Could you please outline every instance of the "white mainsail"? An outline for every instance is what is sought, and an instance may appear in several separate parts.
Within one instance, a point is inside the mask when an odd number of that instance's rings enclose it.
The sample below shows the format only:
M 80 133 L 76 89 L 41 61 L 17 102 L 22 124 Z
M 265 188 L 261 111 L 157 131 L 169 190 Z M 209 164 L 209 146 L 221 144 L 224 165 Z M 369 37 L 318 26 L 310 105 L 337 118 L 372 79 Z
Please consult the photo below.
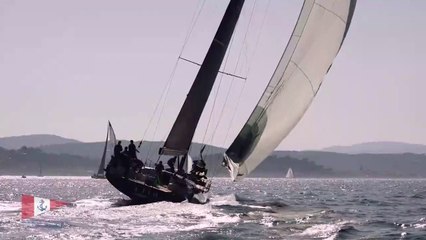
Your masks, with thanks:
M 116 137 L 114 131 L 110 122 L 108 120 L 107 134 L 105 143 L 103 153 L 100 164 L 98 170 L 97 174 L 96 174 L 92 177 L 99 177 L 104 176 L 105 170 L 105 161 L 107 156 L 107 152 L 108 152 L 112 155 L 114 147 L 116 144 Z
M 340 48 L 346 35 L 355 8 L 356 0 L 305 0 L 300 15 L 288 44 L 266 89 L 253 112 L 239 134 L 224 155 L 224 161 L 230 171 L 233 180 L 243 178 L 258 166 L 280 143 L 289 133 L 301 118 L 311 103 Z

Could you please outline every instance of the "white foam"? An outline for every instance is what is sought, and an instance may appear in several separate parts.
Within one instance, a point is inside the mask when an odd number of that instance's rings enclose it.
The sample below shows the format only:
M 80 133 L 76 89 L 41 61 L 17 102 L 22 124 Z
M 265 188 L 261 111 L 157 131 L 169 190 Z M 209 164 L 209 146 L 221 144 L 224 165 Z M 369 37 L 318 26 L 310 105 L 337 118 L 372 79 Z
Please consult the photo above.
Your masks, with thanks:
M 298 236 L 316 238 L 325 238 L 331 240 L 331 239 L 335 239 L 337 236 L 337 234 L 344 225 L 348 223 L 348 221 L 342 221 L 344 222 L 340 222 L 332 224 L 320 224 L 312 226 L 306 229 L 301 233 L 297 233 L 293 235 Z
M 212 205 L 217 206 L 226 205 L 233 206 L 237 206 L 241 204 L 236 200 L 236 196 L 233 194 L 229 194 L 231 195 L 214 196 L 211 198 L 210 203 Z
M 77 239 L 81 237 L 90 238 L 100 238 L 104 239 L 113 238 L 130 238 L 139 237 L 144 234 L 157 233 L 161 233 L 196 230 L 212 228 L 225 224 L 239 222 L 240 218 L 236 215 L 230 216 L 215 208 L 210 204 L 201 205 L 184 202 L 178 203 L 161 202 L 143 205 L 139 205 L 116 207 L 112 206 L 113 202 L 109 200 L 97 198 L 76 201 L 77 207 L 71 208 L 63 208 L 56 211 L 49 212 L 43 216 L 43 218 L 57 221 L 65 220 L 69 227 L 61 229 L 61 236 L 53 235 L 58 238 Z M 50 238 L 54 239 L 52 233 L 41 233 L 41 238 Z
M 261 218 L 260 224 L 264 225 L 268 227 L 273 227 L 273 224 L 275 219 L 273 217 L 266 214 L 265 213 L 262 219 Z
M 426 224 L 414 224 L 414 228 L 422 228 L 420 229 L 426 228 Z
M 11 212 L 16 212 L 21 210 L 21 204 L 20 202 L 2 201 L 0 203 L 0 213 Z

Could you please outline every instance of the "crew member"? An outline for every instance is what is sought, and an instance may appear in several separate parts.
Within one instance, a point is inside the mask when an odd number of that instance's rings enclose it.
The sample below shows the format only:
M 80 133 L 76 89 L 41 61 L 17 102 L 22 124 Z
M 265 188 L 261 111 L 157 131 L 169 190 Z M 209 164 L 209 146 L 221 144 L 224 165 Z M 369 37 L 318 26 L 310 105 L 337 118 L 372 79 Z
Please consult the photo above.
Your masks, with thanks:
M 137 158 L 136 152 L 140 152 L 136 149 L 136 147 L 133 141 L 134 140 L 130 140 L 130 143 L 128 147 L 129 155 L 130 158 Z
M 117 145 L 115 145 L 114 150 L 114 156 L 116 157 L 120 157 L 121 153 L 123 149 L 121 145 L 121 141 L 118 141 Z

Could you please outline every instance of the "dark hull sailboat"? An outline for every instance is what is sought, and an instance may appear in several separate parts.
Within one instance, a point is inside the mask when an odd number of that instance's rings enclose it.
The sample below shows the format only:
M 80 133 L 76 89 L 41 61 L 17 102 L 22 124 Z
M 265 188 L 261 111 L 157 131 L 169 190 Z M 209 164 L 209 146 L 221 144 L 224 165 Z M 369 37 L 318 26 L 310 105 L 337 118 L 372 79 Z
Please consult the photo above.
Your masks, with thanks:
M 233 180 L 242 179 L 257 167 L 279 144 L 288 134 L 302 117 L 319 90 L 324 77 L 330 69 L 333 61 L 340 49 L 348 31 L 357 0 L 305 0 L 293 33 L 270 81 L 253 112 L 234 141 L 224 154 L 223 164 L 230 172 Z M 188 174 L 183 171 L 184 162 L 189 162 L 189 151 L 194 133 L 211 91 L 245 0 L 231 0 L 209 49 L 175 122 L 163 146 L 159 151 L 160 155 L 172 156 L 178 159 L 178 175 L 174 170 L 167 171 L 138 166 L 137 160 L 121 156 L 113 157 L 106 170 L 106 177 L 112 185 L 137 203 L 147 203 L 161 201 L 181 202 L 186 199 L 191 202 L 203 203 L 207 201 L 206 195 L 209 191 L 211 183 L 206 177 L 207 170 L 197 165 L 193 163 L 193 169 Z M 202 157 L 197 163 L 203 162 Z M 198 171 L 194 166 L 198 166 Z
M 160 155 L 171 156 L 178 160 L 178 173 L 175 173 L 173 163 L 173 170 L 167 171 L 144 167 L 138 159 L 130 159 L 122 154 L 112 158 L 106 169 L 106 177 L 113 186 L 137 203 L 148 203 L 161 201 L 180 202 L 186 200 L 195 203 L 204 203 L 208 201 L 206 195 L 209 191 L 211 182 L 205 175 L 207 171 L 204 167 L 205 163 L 202 159 L 193 165 L 193 169 L 187 174 L 183 169 L 184 164 L 187 159 L 190 146 L 201 115 L 208 99 L 226 52 L 237 22 L 240 15 L 244 0 L 231 0 L 227 8 L 209 49 L 183 105 L 163 147 L 159 151 Z

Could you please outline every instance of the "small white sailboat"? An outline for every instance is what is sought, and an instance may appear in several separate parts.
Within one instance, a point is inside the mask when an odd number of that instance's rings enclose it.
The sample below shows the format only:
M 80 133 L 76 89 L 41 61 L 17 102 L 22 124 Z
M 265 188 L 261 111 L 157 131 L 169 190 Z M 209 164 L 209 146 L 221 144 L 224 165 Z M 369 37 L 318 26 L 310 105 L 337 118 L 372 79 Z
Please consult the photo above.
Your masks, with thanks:
M 105 143 L 103 153 L 99 167 L 97 172 L 92 175 L 91 177 L 95 179 L 105 179 L 105 164 L 106 154 L 108 150 L 112 151 L 111 149 L 115 146 L 116 142 L 116 139 L 114 131 L 110 122 L 108 120 L 107 134 Z
M 294 178 L 294 176 L 292 168 L 289 168 L 286 175 L 286 178 Z

